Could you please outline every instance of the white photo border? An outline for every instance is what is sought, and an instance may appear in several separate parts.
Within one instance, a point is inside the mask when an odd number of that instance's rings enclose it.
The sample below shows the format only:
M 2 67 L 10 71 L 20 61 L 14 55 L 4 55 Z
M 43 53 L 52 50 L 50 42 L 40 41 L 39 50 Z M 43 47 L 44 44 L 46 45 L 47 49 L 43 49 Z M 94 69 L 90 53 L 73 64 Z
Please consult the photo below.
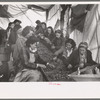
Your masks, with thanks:
M 50 99 L 54 98 L 52 99 L 80 99 L 78 98 L 87 99 L 96 98 L 96 99 L 100 98 L 100 82 L 37 82 L 23 83 L 25 82 L 19 83 L 15 82 L 3 83 L 4 82 L 0 83 L 0 99 L 24 99 L 22 100 L 27 99 L 46 99 L 46 98 Z M 67 2 L 0 2 L 0 4 L 15 4 L 13 3 L 20 4 L 33 4 L 31 3 L 38 4 L 100 4 L 100 2 L 96 1 L 97 2 L 93 2 L 87 1 L 89 2 L 69 2 L 65 1 Z M 55 84 L 59 84 L 60 85 L 55 85 Z

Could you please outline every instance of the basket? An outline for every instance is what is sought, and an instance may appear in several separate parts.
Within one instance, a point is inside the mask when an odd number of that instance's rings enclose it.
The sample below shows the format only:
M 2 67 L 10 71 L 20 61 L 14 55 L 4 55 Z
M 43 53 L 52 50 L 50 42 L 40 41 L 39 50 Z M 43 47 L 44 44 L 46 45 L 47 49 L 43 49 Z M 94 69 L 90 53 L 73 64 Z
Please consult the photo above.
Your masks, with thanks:
M 76 81 L 100 81 L 100 75 L 90 74 L 85 74 L 83 75 L 68 75 L 69 77 Z
M 81 73 L 83 73 L 85 74 L 81 74 L 77 75 L 78 74 L 77 71 L 72 73 L 73 74 L 68 75 L 69 77 L 70 78 L 71 78 L 76 81 L 100 81 L 100 74 L 94 74 L 93 71 L 95 68 L 99 66 L 99 64 L 94 64 L 96 65 L 88 66 L 87 67 L 80 70 Z M 86 73 L 84 73 L 84 72 L 85 72 Z

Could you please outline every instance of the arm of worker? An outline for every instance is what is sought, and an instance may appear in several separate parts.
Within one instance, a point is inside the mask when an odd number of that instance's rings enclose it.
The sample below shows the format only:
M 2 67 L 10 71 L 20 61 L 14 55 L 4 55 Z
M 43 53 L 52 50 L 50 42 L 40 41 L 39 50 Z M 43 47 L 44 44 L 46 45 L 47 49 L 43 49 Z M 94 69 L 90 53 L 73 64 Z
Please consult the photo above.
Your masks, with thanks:
M 62 53 L 64 49 L 64 46 L 60 46 L 62 47 L 53 54 L 57 56 Z

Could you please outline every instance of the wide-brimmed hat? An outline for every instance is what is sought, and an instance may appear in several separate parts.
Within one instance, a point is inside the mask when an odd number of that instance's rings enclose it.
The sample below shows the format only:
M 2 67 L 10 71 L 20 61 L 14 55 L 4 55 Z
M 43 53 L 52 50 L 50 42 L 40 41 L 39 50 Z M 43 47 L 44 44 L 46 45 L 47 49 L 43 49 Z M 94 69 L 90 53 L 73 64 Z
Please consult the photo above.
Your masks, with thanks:
M 15 24 L 17 22 L 22 23 L 20 20 L 16 19 L 14 21 Z
M 10 26 L 15 23 L 13 22 L 9 22 L 8 26 Z
M 42 22 L 39 20 L 38 20 L 34 23 L 39 24 Z

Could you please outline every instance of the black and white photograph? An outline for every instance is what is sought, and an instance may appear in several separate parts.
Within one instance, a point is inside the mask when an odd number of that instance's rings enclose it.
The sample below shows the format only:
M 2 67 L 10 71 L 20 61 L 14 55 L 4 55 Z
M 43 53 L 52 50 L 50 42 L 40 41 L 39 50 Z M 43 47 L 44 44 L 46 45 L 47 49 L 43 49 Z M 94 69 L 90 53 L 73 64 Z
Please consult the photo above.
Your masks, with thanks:
M 0 99 L 46 99 L 44 98 L 53 99 L 78 99 L 82 98 L 83 99 L 100 98 L 100 39 L 100 2 L 71 2 L 74 0 L 68 1 L 63 1 L 56 2 L 56 0 L 48 2 L 40 0 L 39 2 L 33 1 L 35 2 L 28 2 L 24 1 L 18 2 L 17 1 L 13 2 L 9 0 L 6 2 L 0 1 Z
M 28 4 L 17 4 L 11 3 L 13 4 L 0 4 L 0 82 L 81 82 L 87 82 L 100 81 L 100 34 L 99 36 L 100 28 L 100 4 L 70 4 L 72 3 L 66 4 L 36 4 L 32 3 Z

